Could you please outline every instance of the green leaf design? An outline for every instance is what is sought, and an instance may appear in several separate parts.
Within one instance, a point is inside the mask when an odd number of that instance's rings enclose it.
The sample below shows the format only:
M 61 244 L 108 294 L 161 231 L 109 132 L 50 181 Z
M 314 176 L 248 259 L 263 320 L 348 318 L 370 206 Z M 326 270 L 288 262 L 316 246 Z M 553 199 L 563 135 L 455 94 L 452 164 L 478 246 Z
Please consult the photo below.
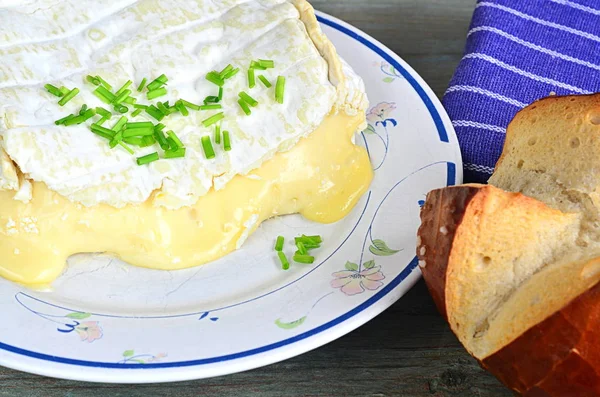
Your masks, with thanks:
M 67 314 L 65 317 L 72 319 L 81 320 L 88 318 L 92 315 L 91 314 L 82 312 L 75 312 L 73 313 Z
M 396 250 L 390 249 L 384 241 L 379 239 L 377 239 L 373 241 L 373 245 L 371 245 L 369 249 L 372 254 L 379 256 L 389 256 L 393 255 L 398 252 L 400 250 Z
M 390 65 L 390 69 L 389 67 L 391 73 L 394 74 L 395 74 L 396 70 L 395 70 L 394 66 Z
M 383 80 L 383 82 L 388 83 L 390 83 L 394 81 L 394 78 L 392 77 L 385 77 Z
M 373 260 L 371 260 L 366 262 L 362 265 L 367 269 L 370 269 L 374 267 L 375 265 L 375 261 Z
M 130 357 L 134 356 L 134 350 L 127 350 L 123 352 L 123 357 L 127 358 Z
M 350 271 L 358 271 L 359 266 L 355 263 L 349 262 L 349 261 L 345 264 L 345 268 Z
M 363 131 L 364 133 L 369 134 L 374 134 L 377 132 L 372 124 L 368 124 L 367 128 Z
M 281 319 L 276 319 L 275 323 L 279 328 L 287 330 L 293 329 L 298 327 L 302 325 L 305 321 L 307 317 L 308 316 L 304 316 L 304 317 L 294 321 L 286 323 L 287 322 L 282 322 Z

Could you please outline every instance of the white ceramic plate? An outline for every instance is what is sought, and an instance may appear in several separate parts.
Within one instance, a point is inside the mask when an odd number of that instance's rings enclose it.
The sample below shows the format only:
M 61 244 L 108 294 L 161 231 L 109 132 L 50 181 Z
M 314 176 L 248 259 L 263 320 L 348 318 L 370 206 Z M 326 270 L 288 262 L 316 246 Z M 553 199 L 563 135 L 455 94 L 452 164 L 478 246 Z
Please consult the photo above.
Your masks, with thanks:
M 340 53 L 365 80 L 371 105 L 368 116 L 369 127 L 357 140 L 368 147 L 375 171 L 375 178 L 370 190 L 347 218 L 335 224 L 325 226 L 308 222 L 297 215 L 271 220 L 262 225 L 241 250 L 206 266 L 175 272 L 164 272 L 135 268 L 105 256 L 82 255 L 71 259 L 67 270 L 48 292 L 32 291 L 4 280 L 0 281 L 0 364 L 15 369 L 56 377 L 90 381 L 137 383 L 187 380 L 227 374 L 262 366 L 292 357 L 323 345 L 355 329 L 380 313 L 407 292 L 420 276 L 414 249 L 420 209 L 426 193 L 432 189 L 462 182 L 462 166 L 458 144 L 448 117 L 433 93 L 413 70 L 395 54 L 364 33 L 332 17 L 319 13 L 320 22 Z M 314 265 L 293 265 L 290 271 L 282 271 L 273 253 L 274 236 L 294 236 L 302 233 L 323 235 L 325 242 Z

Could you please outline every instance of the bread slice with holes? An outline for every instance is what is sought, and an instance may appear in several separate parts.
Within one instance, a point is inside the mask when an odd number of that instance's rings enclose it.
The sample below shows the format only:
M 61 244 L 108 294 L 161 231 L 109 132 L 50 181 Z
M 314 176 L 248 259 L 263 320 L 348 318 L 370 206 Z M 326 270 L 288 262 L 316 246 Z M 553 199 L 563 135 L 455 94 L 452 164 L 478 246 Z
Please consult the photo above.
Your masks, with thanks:
M 539 396 L 600 396 L 600 235 L 598 231 L 600 188 L 600 95 L 552 97 L 541 100 L 522 110 L 509 125 L 504 148 L 489 185 L 470 184 L 431 191 L 422 210 L 417 252 L 425 281 L 440 311 L 447 319 L 451 328 L 468 351 L 510 388 L 524 395 Z

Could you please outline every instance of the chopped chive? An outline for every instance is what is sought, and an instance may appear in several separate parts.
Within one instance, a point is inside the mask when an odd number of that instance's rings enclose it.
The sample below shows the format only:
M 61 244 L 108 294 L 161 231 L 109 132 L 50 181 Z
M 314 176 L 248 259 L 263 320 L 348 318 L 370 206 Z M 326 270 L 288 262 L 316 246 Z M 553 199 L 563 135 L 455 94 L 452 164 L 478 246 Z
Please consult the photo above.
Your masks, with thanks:
M 150 83 L 149 83 L 147 87 L 148 91 L 152 91 L 157 89 L 161 87 L 167 83 L 168 79 L 166 75 L 162 74 L 157 78 Z
M 215 128 L 215 135 L 214 139 L 216 144 L 220 144 L 221 140 L 221 128 L 219 124 L 217 124 Z
M 141 109 L 144 110 L 149 106 L 147 105 L 137 104 L 133 104 L 133 107 L 137 109 Z
M 189 115 L 189 111 L 181 100 L 178 100 L 175 105 L 176 107 L 183 116 L 187 116 Z
M 84 118 L 84 121 L 86 121 L 91 118 L 95 115 L 96 115 L 96 111 L 93 109 L 88 109 L 82 114 L 79 115 Z
M 227 73 L 223 78 L 226 80 L 231 78 L 235 76 L 240 70 L 239 68 L 235 68 Z
M 217 96 L 207 96 L 203 101 L 205 105 L 209 103 L 218 103 L 219 101 L 219 97 Z
M 317 235 L 313 236 L 301 235 L 303 236 L 297 237 L 295 239 L 295 243 L 301 242 L 307 246 L 308 244 L 317 245 L 322 243 L 322 237 Z
M 249 88 L 254 88 L 256 84 L 255 79 L 255 72 L 253 68 L 249 68 L 251 69 L 248 69 L 248 82 Z
M 110 118 L 108 118 L 105 116 L 101 117 L 96 123 L 96 124 L 101 126 Z
M 114 137 L 115 133 L 113 130 L 100 126 L 96 124 L 92 124 L 90 127 L 91 131 L 96 134 L 110 140 Z
M 219 87 L 218 96 L 217 95 L 218 101 L 219 103 L 222 100 L 223 96 L 223 87 Z
M 137 116 L 141 113 L 143 109 L 137 109 L 131 113 L 132 117 L 136 117 Z
M 156 124 L 154 128 L 155 128 L 156 131 L 162 131 L 165 127 L 165 125 L 161 123 L 157 124 Z
M 157 152 L 155 152 L 150 154 L 137 158 L 137 163 L 139 166 L 151 163 L 152 162 L 159 160 L 159 156 Z
M 141 147 L 143 143 L 143 141 L 142 137 L 124 137 L 123 140 L 125 143 L 136 146 Z
M 163 96 L 167 94 L 167 92 L 166 88 L 157 88 L 153 90 L 148 92 L 147 95 L 147 99 L 150 100 Z
M 100 86 L 94 90 L 93 93 L 106 103 L 110 104 L 115 100 L 116 96 L 103 86 Z
M 220 78 L 223 80 L 226 75 L 234 69 L 234 67 L 230 64 L 228 64 L 219 74 Z
M 146 128 L 154 128 L 154 124 L 151 122 L 127 122 L 125 125 L 126 129 Z
M 111 149 L 115 147 L 123 140 L 123 136 L 122 131 L 119 131 L 118 133 L 114 135 L 109 144 L 109 145 Z
M 200 106 L 200 110 L 215 110 L 222 109 L 222 105 L 218 104 L 208 104 L 206 105 Z
M 144 136 L 142 137 L 142 141 L 140 146 L 143 148 L 143 147 L 147 147 L 155 144 L 156 142 L 155 138 L 151 135 L 147 135 L 149 136 Z
M 68 126 L 72 125 L 79 124 L 83 123 L 85 121 L 83 117 L 84 116 L 78 115 L 80 116 L 76 116 L 69 119 L 64 122 L 63 125 Z
M 215 153 L 209 136 L 204 136 L 201 138 L 201 142 L 204 152 L 205 156 L 207 159 L 211 159 L 215 157 Z
M 149 128 L 143 128 L 125 129 L 123 133 L 123 138 L 136 137 L 145 136 L 149 136 L 153 135 L 154 131 L 154 130 L 153 126 Z
M 258 62 L 260 65 L 266 68 L 272 68 L 275 66 L 273 60 L 267 60 L 259 59 Z
M 123 103 L 127 103 L 128 104 L 133 105 L 137 102 L 137 98 L 129 96 L 123 100 Z
M 125 91 L 132 83 L 132 81 L 130 80 L 128 80 L 115 94 L 117 97 Z
M 131 93 L 131 90 L 127 89 L 126 89 L 121 92 L 122 93 L 117 94 L 115 99 L 113 100 L 113 104 L 117 105 L 122 103 Z
M 276 241 L 275 248 L 276 251 L 282 251 L 284 246 L 284 241 L 285 241 L 283 236 L 278 236 Z
M 44 86 L 49 93 L 58 97 L 62 97 L 64 94 L 62 93 L 60 89 L 50 84 L 45 84 Z
M 169 110 L 167 109 L 163 103 L 158 102 L 156 105 L 160 111 L 162 113 L 166 115 L 169 114 Z
M 75 115 L 71 114 L 67 116 L 55 121 L 55 124 L 58 125 L 64 124 L 66 121 L 75 117 L 76 117 Z
M 79 92 L 79 89 L 77 88 L 73 88 L 73 89 L 63 96 L 58 103 L 61 106 L 63 106 L 76 96 Z
M 266 70 L 267 68 L 259 63 L 260 62 L 252 61 L 250 67 L 251 69 L 260 70 Z
M 69 93 L 70 90 L 67 88 L 63 86 L 62 85 L 59 89 L 59 90 L 62 94 L 63 96 Z
M 114 108 L 116 111 L 122 114 L 123 114 L 127 113 L 129 109 L 125 106 L 121 104 L 117 104 L 119 105 L 115 105 Z
M 92 93 L 102 101 L 107 104 L 111 104 L 111 100 L 105 95 L 97 90 L 94 90 Z
M 165 151 L 164 156 L 164 157 L 168 159 L 185 157 L 186 152 L 186 148 L 179 148 L 181 149 L 173 150 L 169 150 Z
M 124 143 L 123 142 L 119 142 L 119 145 L 122 147 L 128 152 L 132 155 L 134 155 L 134 151 L 128 146 Z
M 185 100 L 181 99 L 181 103 L 188 108 L 195 110 L 199 110 L 200 109 L 200 105 L 197 105 Z
M 313 263 L 315 258 L 313 256 L 307 255 L 302 255 L 296 254 L 293 256 L 293 260 L 298 263 L 308 264 L 312 264 Z
M 112 90 L 113 87 L 100 76 L 96 76 L 96 77 L 102 84 L 107 90 Z
M 286 256 L 285 255 L 282 251 L 277 251 L 277 254 L 281 263 L 282 267 L 283 270 L 287 270 L 290 268 L 290 264 Z
M 223 142 L 224 150 L 226 151 L 231 151 L 230 136 L 228 131 L 223 131 L 222 136 L 223 134 Z
M 158 121 L 160 121 L 164 118 L 164 114 L 157 108 L 153 105 L 151 105 L 145 109 L 146 114 L 147 113 Z
M 128 120 L 126 116 L 121 116 L 120 118 L 115 124 L 112 129 L 113 132 L 116 133 L 120 131 L 127 122 Z
M 155 128 L 154 131 L 154 136 L 156 140 L 159 144 L 162 150 L 166 151 L 169 150 L 170 146 L 162 131 Z
M 147 78 L 143 78 L 141 82 L 137 88 L 137 91 L 140 92 L 142 91 L 146 84 L 147 80 Z
M 256 106 L 258 105 L 258 101 L 257 101 L 249 95 L 243 91 L 239 93 L 239 97 L 251 106 L 255 107 Z
M 176 145 L 171 145 L 171 149 L 175 149 L 175 147 L 179 149 L 180 148 L 184 147 L 184 146 L 182 142 L 175 133 L 171 130 L 167 132 L 167 140 L 170 142 L 174 142 L 175 144 Z
M 285 77 L 282 76 L 278 76 L 276 84 L 276 90 L 275 97 L 277 102 L 283 105 L 284 99 L 285 81 Z
M 265 76 L 261 75 L 258 76 L 259 79 L 263 84 L 266 88 L 270 88 L 272 85 Z
M 82 105 L 82 106 L 79 112 L 79 115 L 83 115 L 86 111 L 87 109 L 87 105 L 86 104 Z
M 220 112 L 202 121 L 202 124 L 206 127 L 208 127 L 213 124 L 221 120 L 225 117 L 223 112 Z
M 296 245 L 298 249 L 298 252 L 302 255 L 307 255 L 308 253 L 307 249 L 306 248 L 302 242 L 297 242 Z
M 248 105 L 243 99 L 239 99 L 238 102 L 239 105 L 242 109 L 246 115 L 250 115 L 251 113 L 251 111 Z
M 215 72 L 216 71 L 212 71 L 208 73 L 207 73 L 206 77 L 205 77 L 207 81 L 211 82 L 216 85 L 219 86 L 223 86 L 224 82 L 224 80 L 220 77 L 219 73 Z
M 86 78 L 86 80 L 94 85 L 98 86 L 102 83 L 101 82 L 98 78 L 99 77 L 90 76 L 92 75 L 87 75 Z
M 112 113 L 105 109 L 101 107 L 95 107 L 96 113 L 97 113 L 104 117 L 106 117 L 109 119 L 111 118 L 112 114 Z

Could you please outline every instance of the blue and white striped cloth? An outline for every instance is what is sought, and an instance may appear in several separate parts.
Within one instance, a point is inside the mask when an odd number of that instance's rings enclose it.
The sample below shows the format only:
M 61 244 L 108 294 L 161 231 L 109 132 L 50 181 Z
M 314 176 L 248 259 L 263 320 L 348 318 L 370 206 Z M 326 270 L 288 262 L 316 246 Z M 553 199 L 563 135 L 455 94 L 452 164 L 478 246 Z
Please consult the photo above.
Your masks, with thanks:
M 468 35 L 465 54 L 458 67 L 443 98 L 443 103 L 449 114 L 457 133 L 463 156 L 465 182 L 486 182 L 501 152 L 507 125 L 518 111 L 535 100 L 549 95 L 584 94 L 600 91 L 600 0 L 478 0 Z

